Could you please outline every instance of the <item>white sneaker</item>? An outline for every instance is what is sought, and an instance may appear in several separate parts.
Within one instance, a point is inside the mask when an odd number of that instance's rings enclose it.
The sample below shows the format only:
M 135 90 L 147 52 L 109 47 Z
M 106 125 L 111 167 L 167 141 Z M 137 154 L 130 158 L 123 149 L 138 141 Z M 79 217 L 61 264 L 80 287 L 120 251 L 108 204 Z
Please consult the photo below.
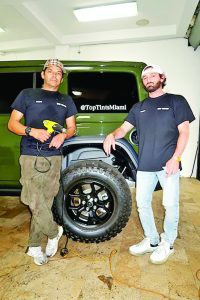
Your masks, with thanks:
M 40 246 L 36 247 L 28 247 L 28 252 L 27 250 L 26 254 L 34 258 L 34 263 L 37 265 L 42 265 L 47 263 L 48 261 L 48 259 L 45 253 L 43 253 Z
M 58 233 L 56 237 L 52 239 L 49 239 L 48 237 L 48 242 L 46 248 L 46 252 L 45 250 L 47 257 L 51 257 L 55 255 L 58 249 L 58 243 L 63 233 L 63 229 L 62 226 L 58 226 Z
M 143 254 L 155 251 L 157 248 L 157 244 L 156 246 L 152 246 L 150 243 L 150 238 L 144 238 L 141 242 L 137 244 L 130 247 L 129 248 L 129 253 L 133 255 L 138 256 L 143 255 Z
M 174 249 L 172 248 L 171 250 L 170 245 L 170 244 L 162 239 L 161 244 L 160 242 L 156 250 L 151 254 L 150 259 L 151 263 L 156 264 L 161 264 L 167 261 L 167 260 L 170 255 L 174 253 Z

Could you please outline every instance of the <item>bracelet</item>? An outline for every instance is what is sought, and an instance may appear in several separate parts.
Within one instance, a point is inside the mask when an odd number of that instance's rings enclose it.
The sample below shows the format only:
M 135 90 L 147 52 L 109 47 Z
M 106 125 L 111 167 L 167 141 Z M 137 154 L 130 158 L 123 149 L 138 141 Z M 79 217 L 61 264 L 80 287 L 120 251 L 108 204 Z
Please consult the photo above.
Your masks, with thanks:
M 181 160 L 181 157 L 179 156 L 174 156 L 176 157 L 172 157 L 178 162 L 182 161 Z

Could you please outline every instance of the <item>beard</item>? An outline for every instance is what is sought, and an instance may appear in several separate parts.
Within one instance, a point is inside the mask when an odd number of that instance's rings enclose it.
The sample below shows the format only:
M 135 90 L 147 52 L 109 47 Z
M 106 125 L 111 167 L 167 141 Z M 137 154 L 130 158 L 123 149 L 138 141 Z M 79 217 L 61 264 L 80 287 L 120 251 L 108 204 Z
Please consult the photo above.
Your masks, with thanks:
M 154 92 L 160 88 L 161 86 L 162 88 L 162 83 L 163 82 L 159 81 L 155 83 L 153 83 L 151 82 L 146 85 L 147 86 L 144 85 L 145 90 L 148 92 Z

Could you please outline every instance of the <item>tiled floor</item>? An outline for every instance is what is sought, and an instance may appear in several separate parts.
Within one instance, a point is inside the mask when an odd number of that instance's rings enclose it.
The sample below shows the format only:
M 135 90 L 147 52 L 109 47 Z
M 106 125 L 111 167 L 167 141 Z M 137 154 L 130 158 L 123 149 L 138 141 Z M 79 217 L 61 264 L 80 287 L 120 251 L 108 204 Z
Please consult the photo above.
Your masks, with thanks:
M 181 198 L 179 235 L 175 244 L 175 252 L 164 265 L 152 265 L 149 261 L 149 254 L 139 257 L 131 256 L 127 250 L 130 245 L 139 241 L 142 237 L 142 232 L 135 205 L 135 193 L 133 189 L 133 212 L 127 225 L 121 233 L 110 241 L 98 244 L 85 244 L 74 242 L 70 240 L 68 244 L 69 254 L 62 258 L 58 252 L 45 266 L 37 266 L 32 262 L 32 258 L 25 255 L 26 244 L 28 236 L 30 215 L 28 209 L 19 202 L 19 197 L 0 197 L 0 256 L 1 260 L 0 269 L 0 299 L 5 300 L 23 299 L 62 300 L 109 300 L 113 299 L 120 300 L 159 300 L 163 299 L 180 300 L 195 300 L 200 299 L 200 181 L 193 179 L 181 178 Z M 162 191 L 154 192 L 154 208 L 157 225 L 161 232 L 163 217 L 163 210 L 161 206 L 161 199 Z M 60 248 L 64 246 L 65 240 L 64 235 L 60 242 Z

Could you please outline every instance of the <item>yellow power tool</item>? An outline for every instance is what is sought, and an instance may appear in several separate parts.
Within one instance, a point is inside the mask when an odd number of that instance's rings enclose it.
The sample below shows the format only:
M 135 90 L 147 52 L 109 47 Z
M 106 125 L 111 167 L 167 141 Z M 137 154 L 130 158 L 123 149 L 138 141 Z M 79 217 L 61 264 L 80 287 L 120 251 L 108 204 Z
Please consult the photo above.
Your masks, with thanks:
M 50 134 L 54 132 L 61 133 L 65 133 L 68 131 L 65 128 L 58 123 L 50 120 L 44 120 L 43 123 L 44 125 L 47 129 L 48 133 L 50 133 Z

